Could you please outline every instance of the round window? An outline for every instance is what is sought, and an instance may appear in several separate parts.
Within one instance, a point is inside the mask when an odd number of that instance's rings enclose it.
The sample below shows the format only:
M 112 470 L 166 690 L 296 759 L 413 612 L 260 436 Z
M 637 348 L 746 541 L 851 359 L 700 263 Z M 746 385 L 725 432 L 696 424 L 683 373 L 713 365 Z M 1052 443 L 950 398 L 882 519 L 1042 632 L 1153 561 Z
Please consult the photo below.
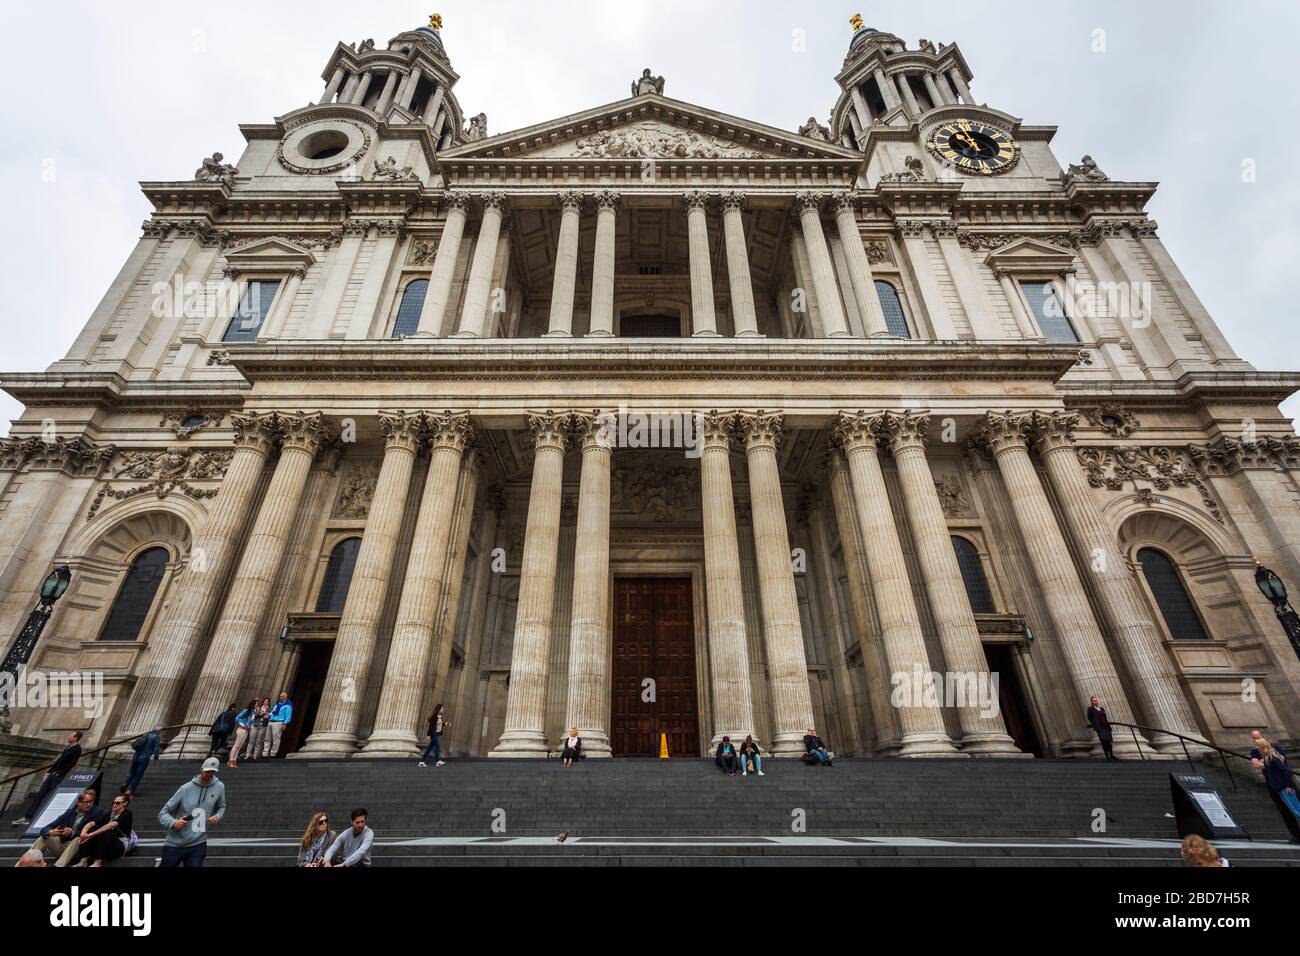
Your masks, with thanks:
M 188 429 L 197 429 L 204 425 L 205 420 L 202 415 L 190 415 L 183 419 L 181 423 L 182 427 Z
M 1101 420 L 1104 425 L 1111 428 L 1120 428 L 1124 427 L 1126 423 L 1121 417 L 1114 415 L 1104 415 Z
M 292 172 L 317 175 L 336 172 L 362 161 L 372 142 L 371 131 L 355 123 L 334 119 L 327 119 L 307 123 L 291 131 L 286 135 L 277 152 L 280 164 Z
M 348 146 L 348 137 L 341 131 L 333 129 L 324 129 L 311 134 L 304 139 L 299 147 L 302 154 L 310 160 L 324 160 L 340 155 Z

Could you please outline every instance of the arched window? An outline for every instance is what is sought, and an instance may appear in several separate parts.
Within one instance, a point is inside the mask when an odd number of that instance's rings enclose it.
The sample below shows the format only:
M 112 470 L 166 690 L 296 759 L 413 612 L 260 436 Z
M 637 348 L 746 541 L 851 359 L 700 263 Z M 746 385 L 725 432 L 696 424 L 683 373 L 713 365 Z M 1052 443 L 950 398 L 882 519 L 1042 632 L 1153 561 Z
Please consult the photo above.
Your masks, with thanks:
M 906 320 L 897 288 L 890 282 L 877 279 L 874 283 L 888 331 L 892 335 L 903 338 L 911 338 L 911 333 Z
M 170 557 L 170 552 L 165 547 L 152 547 L 140 553 L 133 562 L 119 591 L 98 640 L 103 641 L 136 641 L 151 609 Z
M 1181 575 L 1172 560 L 1164 553 L 1153 548 L 1141 548 L 1138 553 L 1138 559 L 1142 567 L 1144 577 L 1155 599 L 1170 635 L 1175 640 L 1201 640 L 1209 638 L 1191 597 L 1184 585 Z
M 342 613 L 347 597 L 361 542 L 360 538 L 352 537 L 340 541 L 331 552 L 316 606 L 316 611 L 323 613 Z
M 418 331 L 420 315 L 425 301 L 429 282 L 425 279 L 417 279 L 408 283 L 405 287 L 392 334 L 395 339 L 413 334 Z
M 950 536 L 952 541 L 972 612 L 977 613 L 995 613 L 996 609 L 978 550 L 968 539 L 958 536 Z

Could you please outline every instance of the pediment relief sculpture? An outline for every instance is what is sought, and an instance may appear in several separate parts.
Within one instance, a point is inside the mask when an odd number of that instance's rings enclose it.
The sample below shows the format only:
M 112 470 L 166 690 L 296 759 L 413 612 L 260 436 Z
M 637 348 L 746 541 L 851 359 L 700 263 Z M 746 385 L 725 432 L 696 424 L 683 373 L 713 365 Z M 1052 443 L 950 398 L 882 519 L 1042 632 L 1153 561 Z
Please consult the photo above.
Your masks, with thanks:
M 766 158 L 767 154 L 693 132 L 650 123 L 599 132 L 577 140 L 573 157 L 645 159 L 653 158 L 674 159 Z

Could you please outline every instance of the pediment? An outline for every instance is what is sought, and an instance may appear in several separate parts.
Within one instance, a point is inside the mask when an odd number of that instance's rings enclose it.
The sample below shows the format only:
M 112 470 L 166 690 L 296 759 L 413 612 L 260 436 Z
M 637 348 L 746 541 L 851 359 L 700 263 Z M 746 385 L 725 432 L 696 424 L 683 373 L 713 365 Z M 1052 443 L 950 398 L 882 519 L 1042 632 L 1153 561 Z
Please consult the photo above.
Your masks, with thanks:
M 312 250 L 293 241 L 282 237 L 265 237 L 256 239 L 227 251 L 225 257 L 229 269 L 238 273 L 283 272 L 310 268 L 318 259 Z
M 661 160 L 665 161 L 736 160 L 806 160 L 860 161 L 862 154 L 832 143 L 764 125 L 654 94 L 644 94 L 584 112 L 462 145 L 440 154 L 442 163 L 479 159 L 576 160 Z
M 985 263 L 991 268 L 1011 271 L 1022 270 L 1041 270 L 1057 271 L 1067 268 L 1073 263 L 1074 257 L 1070 250 L 1030 237 L 1020 237 L 995 250 L 990 251 L 985 258 Z

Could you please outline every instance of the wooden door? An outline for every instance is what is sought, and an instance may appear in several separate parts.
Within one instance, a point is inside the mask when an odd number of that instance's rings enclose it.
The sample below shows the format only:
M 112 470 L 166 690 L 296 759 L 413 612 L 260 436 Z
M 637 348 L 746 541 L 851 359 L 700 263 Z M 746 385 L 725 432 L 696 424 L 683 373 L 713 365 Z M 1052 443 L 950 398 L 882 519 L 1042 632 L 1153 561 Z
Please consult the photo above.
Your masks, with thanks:
M 294 709 L 293 721 L 286 730 L 282 741 L 281 754 L 285 755 L 300 749 L 312 732 L 325 684 L 334 645 L 333 641 L 302 641 L 298 663 L 290 694 Z
M 614 615 L 611 746 L 615 756 L 659 756 L 660 733 L 667 734 L 669 751 L 671 756 L 699 755 L 692 591 L 690 579 L 616 578 L 614 589 Z M 648 693 L 646 678 L 654 680 L 653 694 Z

